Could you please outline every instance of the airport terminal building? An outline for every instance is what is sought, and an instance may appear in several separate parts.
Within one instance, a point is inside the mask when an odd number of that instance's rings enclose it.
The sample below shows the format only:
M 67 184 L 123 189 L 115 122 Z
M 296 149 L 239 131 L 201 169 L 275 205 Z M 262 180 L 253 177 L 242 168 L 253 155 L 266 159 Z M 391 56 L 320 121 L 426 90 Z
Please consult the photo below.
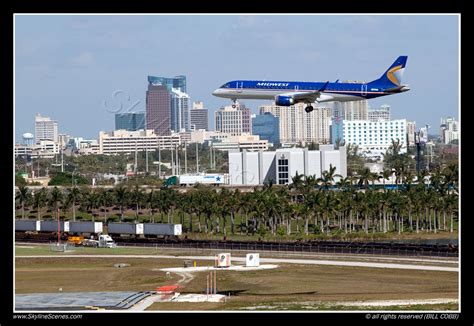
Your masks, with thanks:
M 329 170 L 330 165 L 336 167 L 335 173 L 347 177 L 347 167 L 346 146 L 341 146 L 336 150 L 333 145 L 319 145 L 319 150 L 309 150 L 306 148 L 285 148 L 274 151 L 268 151 L 248 152 L 244 150 L 241 152 L 229 152 L 229 181 L 230 185 L 260 185 L 268 182 L 272 179 L 275 184 L 292 184 L 292 178 L 296 173 L 307 175 L 316 175 L 317 178 L 321 177 L 323 171 Z

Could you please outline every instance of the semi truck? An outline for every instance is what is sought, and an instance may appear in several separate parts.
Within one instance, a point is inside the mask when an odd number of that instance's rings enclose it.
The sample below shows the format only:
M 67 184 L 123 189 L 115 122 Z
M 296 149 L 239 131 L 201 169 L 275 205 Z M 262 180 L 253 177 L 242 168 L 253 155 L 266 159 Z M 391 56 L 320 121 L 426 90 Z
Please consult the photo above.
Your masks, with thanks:
M 165 186 L 177 186 L 175 185 L 184 186 L 188 186 L 197 184 L 214 185 L 216 186 L 225 184 L 225 180 L 224 175 L 220 174 L 204 174 L 202 175 L 188 175 L 172 176 L 168 178 L 165 182 Z
M 81 243 L 82 246 L 86 247 L 111 248 L 115 248 L 116 244 L 111 237 L 107 234 L 102 234 L 104 235 L 99 235 L 98 240 L 92 239 L 83 239 Z

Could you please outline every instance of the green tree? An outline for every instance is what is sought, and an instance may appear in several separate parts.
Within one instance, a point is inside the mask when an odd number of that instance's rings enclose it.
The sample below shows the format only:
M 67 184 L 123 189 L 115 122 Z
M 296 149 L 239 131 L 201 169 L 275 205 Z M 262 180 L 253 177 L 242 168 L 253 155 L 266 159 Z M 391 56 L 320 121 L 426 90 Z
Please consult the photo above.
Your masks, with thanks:
M 30 200 L 31 196 L 31 194 L 29 188 L 25 186 L 19 186 L 15 199 L 18 201 L 21 206 L 22 210 L 22 219 L 24 219 L 25 218 L 24 213 L 25 203 L 26 203 Z

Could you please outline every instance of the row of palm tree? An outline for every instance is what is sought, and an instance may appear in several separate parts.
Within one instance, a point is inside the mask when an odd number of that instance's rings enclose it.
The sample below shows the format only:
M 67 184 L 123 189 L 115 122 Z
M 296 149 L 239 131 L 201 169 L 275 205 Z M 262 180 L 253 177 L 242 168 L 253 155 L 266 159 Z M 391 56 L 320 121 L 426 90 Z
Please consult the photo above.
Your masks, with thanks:
M 458 213 L 458 175 L 457 166 L 450 166 L 444 170 L 433 173 L 429 177 L 425 171 L 414 177 L 406 172 L 400 175 L 401 188 L 393 190 L 376 190 L 369 185 L 377 180 L 387 180 L 391 174 L 389 170 L 378 174 L 366 169 L 361 170 L 358 177 L 342 177 L 335 174 L 335 168 L 331 166 L 320 178 L 296 174 L 289 186 L 275 186 L 270 182 L 262 188 L 255 188 L 251 193 L 223 188 L 218 190 L 204 186 L 197 186 L 183 193 L 171 188 L 145 190 L 137 186 L 131 187 L 119 186 L 110 190 L 72 187 L 61 191 L 57 186 L 49 191 L 45 188 L 32 192 L 25 186 L 20 186 L 16 194 L 17 206 L 25 219 L 25 208 L 30 207 L 37 211 L 37 220 L 42 218 L 43 208 L 47 207 L 54 212 L 58 210 L 70 212 L 70 216 L 76 221 L 76 211 L 92 213 L 92 218 L 106 221 L 112 218 L 120 220 L 139 220 L 139 215 L 145 215 L 149 222 L 174 222 L 173 217 L 178 217 L 185 230 L 227 235 L 229 222 L 231 234 L 242 233 L 268 232 L 274 234 L 313 233 L 332 234 L 336 232 L 402 232 L 408 230 L 416 232 L 446 230 L 453 232 L 455 218 Z M 118 214 L 111 214 L 112 209 L 119 210 Z M 130 210 L 134 216 L 130 219 Z

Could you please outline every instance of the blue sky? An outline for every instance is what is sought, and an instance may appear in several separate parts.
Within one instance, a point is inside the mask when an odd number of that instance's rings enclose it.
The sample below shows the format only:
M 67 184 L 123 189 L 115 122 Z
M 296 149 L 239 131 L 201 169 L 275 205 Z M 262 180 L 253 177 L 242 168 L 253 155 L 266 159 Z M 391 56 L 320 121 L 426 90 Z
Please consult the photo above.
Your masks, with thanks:
M 429 133 L 438 133 L 440 117 L 453 116 L 459 120 L 458 15 L 403 15 L 397 16 L 375 15 L 202 15 L 156 15 L 152 16 L 126 15 L 16 15 L 15 22 L 15 132 L 18 141 L 24 132 L 34 132 L 34 115 L 39 113 L 58 120 L 60 132 L 76 137 L 97 138 L 100 130 L 111 131 L 114 127 L 114 111 L 134 106 L 134 110 L 144 110 L 148 75 L 171 77 L 186 74 L 188 91 L 192 101 L 202 101 L 210 111 L 210 123 L 213 128 L 213 112 L 231 101 L 211 96 L 212 91 L 228 80 L 246 79 L 317 81 L 354 79 L 368 81 L 378 78 L 399 55 L 409 55 L 403 82 L 410 85 L 412 91 L 368 101 L 371 107 L 390 104 L 392 118 L 405 118 L 417 121 L 417 129 L 425 124 L 433 126 Z M 245 104 L 257 113 L 262 101 L 246 100 Z

